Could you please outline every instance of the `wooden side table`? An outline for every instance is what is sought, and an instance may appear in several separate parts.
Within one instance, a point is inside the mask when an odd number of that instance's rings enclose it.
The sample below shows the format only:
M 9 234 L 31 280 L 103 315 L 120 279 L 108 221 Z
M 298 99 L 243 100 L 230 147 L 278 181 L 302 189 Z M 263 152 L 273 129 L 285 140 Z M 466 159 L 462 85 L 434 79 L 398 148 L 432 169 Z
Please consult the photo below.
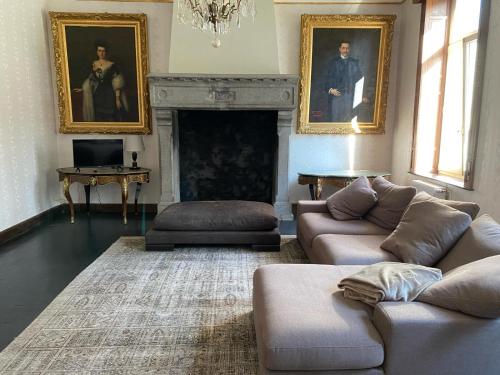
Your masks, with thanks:
M 142 183 L 149 183 L 149 174 L 152 170 L 144 168 L 134 169 L 126 167 L 120 169 L 107 167 L 95 168 L 78 168 L 70 167 L 56 169 L 59 174 L 59 181 L 63 181 L 63 191 L 70 207 L 71 223 L 74 223 L 74 207 L 69 188 L 73 182 L 83 183 L 85 187 L 87 210 L 89 210 L 90 204 L 90 186 L 103 185 L 111 183 L 117 183 L 121 186 L 122 198 L 122 207 L 123 223 L 127 225 L 127 212 L 128 190 L 128 184 L 133 182 L 137 183 L 135 195 L 135 210 L 137 213 L 137 203 Z
M 320 200 L 323 186 L 326 185 L 330 185 L 342 188 L 346 186 L 359 177 L 363 176 L 372 179 L 380 176 L 385 177 L 390 176 L 390 173 L 385 171 L 361 170 L 340 170 L 336 171 L 325 171 L 303 172 L 298 172 L 298 183 L 301 185 L 309 185 L 309 191 L 312 200 Z

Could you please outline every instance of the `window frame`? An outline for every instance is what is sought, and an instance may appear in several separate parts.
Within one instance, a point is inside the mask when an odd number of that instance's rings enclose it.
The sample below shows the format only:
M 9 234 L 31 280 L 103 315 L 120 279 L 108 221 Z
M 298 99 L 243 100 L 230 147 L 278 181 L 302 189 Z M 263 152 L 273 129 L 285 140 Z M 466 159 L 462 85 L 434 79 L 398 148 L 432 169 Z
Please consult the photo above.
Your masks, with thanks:
M 470 117 L 471 121 L 468 140 L 468 149 L 463 177 L 453 176 L 449 173 L 438 171 L 442 126 L 442 121 L 444 97 L 444 89 L 446 81 L 447 60 L 451 19 L 452 0 L 447 0 L 448 18 L 446 22 L 445 40 L 442 72 L 440 85 L 442 89 L 437 98 L 439 105 L 436 127 L 436 134 L 432 170 L 428 173 L 424 173 L 415 169 L 416 159 L 416 143 L 418 127 L 422 64 L 423 42 L 425 29 L 427 0 L 413 0 L 421 5 L 421 12 L 418 55 L 413 123 L 413 137 L 412 141 L 410 173 L 438 180 L 469 190 L 473 190 L 475 163 L 477 153 L 482 95 L 487 47 L 487 38 L 489 26 L 490 0 L 481 0 L 478 31 L 477 32 L 477 49 L 475 73 L 473 88 L 473 94 Z

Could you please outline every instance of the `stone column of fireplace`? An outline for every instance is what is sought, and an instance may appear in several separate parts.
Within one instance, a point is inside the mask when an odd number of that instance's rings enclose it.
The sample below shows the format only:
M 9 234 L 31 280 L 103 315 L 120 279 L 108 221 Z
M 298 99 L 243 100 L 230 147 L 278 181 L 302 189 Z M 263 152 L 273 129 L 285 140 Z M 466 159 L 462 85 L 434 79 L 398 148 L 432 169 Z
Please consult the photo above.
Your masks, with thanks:
M 276 174 L 274 190 L 275 194 L 274 206 L 277 213 L 282 220 L 290 220 L 292 217 L 288 193 L 288 173 L 289 137 L 291 133 L 293 113 L 297 106 L 297 75 L 201 75 L 163 74 L 149 76 L 151 103 L 153 110 L 153 119 L 157 126 L 159 136 L 161 189 L 161 198 L 158 207 L 159 212 L 170 204 L 180 201 L 177 120 L 177 110 L 197 110 L 201 109 L 216 110 L 278 110 L 278 120 L 277 124 L 278 140 Z

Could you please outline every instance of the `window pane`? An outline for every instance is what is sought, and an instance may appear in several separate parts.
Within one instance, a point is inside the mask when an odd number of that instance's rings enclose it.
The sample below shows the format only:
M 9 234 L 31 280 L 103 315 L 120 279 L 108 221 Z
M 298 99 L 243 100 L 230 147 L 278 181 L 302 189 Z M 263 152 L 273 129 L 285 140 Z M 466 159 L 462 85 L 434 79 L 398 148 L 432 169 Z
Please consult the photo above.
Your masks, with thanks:
M 456 0 L 453 4 L 453 8 L 448 49 L 445 92 L 443 107 L 443 112 L 439 161 L 439 172 L 463 177 L 467 146 L 466 138 L 470 127 L 470 113 L 472 101 L 475 64 L 475 48 L 470 45 L 471 35 L 477 35 L 477 29 L 479 20 L 480 0 Z M 470 56 L 474 50 L 474 57 Z

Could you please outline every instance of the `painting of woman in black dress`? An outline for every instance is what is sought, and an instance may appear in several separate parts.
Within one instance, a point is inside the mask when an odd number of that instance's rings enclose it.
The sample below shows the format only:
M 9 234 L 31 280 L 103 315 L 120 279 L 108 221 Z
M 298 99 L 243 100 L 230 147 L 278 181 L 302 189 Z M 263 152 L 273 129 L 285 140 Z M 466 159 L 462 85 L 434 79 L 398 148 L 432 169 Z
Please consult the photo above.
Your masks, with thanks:
M 125 133 L 146 134 L 151 133 L 147 81 L 148 65 L 146 28 L 146 16 L 142 14 L 78 13 L 66 13 L 50 12 L 53 36 L 59 106 L 60 132 L 65 133 Z
M 125 80 L 117 63 L 109 60 L 108 55 L 109 47 L 107 42 L 103 41 L 97 41 L 95 45 L 97 60 L 93 61 L 91 67 L 91 71 L 88 77 L 83 83 L 82 87 L 83 95 L 82 104 L 83 120 L 87 122 L 114 122 L 127 121 L 127 116 L 129 108 L 125 91 Z

